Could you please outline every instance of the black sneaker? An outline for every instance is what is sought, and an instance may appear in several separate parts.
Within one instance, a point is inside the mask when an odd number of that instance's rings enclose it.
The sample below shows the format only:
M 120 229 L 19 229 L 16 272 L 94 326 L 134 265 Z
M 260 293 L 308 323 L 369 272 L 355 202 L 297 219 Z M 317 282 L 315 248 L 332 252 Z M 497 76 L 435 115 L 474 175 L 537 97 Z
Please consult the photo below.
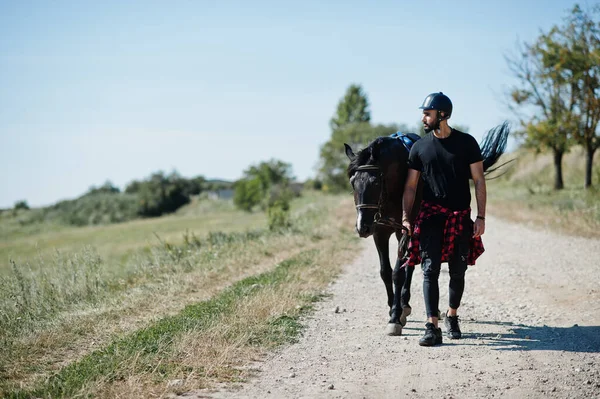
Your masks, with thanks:
M 446 335 L 451 339 L 460 339 L 462 335 L 460 330 L 458 316 L 448 316 L 446 313 L 446 316 L 444 320 L 444 323 L 446 331 Z
M 438 345 L 442 344 L 442 333 L 440 328 L 436 328 L 433 323 L 428 322 L 426 325 L 426 331 L 423 337 L 419 341 L 419 346 L 431 346 Z

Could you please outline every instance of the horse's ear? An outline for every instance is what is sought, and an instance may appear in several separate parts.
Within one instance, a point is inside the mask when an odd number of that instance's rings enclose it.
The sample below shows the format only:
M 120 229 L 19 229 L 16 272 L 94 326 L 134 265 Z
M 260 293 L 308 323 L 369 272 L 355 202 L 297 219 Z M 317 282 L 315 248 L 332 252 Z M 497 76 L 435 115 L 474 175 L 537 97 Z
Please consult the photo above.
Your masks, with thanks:
M 344 143 L 345 151 L 346 154 L 349 159 L 352 160 L 354 159 L 356 155 L 354 153 L 352 149 L 348 144 Z

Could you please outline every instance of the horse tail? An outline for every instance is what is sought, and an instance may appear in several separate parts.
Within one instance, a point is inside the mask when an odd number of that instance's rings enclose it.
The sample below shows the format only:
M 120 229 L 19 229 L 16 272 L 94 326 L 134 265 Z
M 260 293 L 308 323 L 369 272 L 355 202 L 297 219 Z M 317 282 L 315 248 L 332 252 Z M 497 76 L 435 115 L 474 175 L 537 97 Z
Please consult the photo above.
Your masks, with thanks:
M 490 169 L 494 165 L 496 164 L 500 157 L 504 154 L 510 132 L 509 124 L 506 121 L 500 125 L 495 127 L 487 132 L 483 139 L 482 143 L 480 146 L 483 159 L 483 168 L 486 173 L 486 175 L 497 170 L 510 161 Z

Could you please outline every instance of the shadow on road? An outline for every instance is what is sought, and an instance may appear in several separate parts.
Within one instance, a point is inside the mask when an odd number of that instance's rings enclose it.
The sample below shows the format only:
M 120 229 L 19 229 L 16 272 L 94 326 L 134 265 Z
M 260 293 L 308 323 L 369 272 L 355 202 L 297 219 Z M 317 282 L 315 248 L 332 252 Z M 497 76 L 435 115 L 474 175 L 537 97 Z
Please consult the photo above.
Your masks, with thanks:
M 467 328 L 472 332 L 463 335 L 464 338 L 482 340 L 482 345 L 493 346 L 495 350 L 544 350 L 576 352 L 600 353 L 600 326 L 581 326 L 575 325 L 571 327 L 531 326 L 502 322 L 470 321 Z M 499 327 L 497 332 L 477 333 L 477 325 L 495 325 Z M 484 329 L 489 332 L 489 327 Z

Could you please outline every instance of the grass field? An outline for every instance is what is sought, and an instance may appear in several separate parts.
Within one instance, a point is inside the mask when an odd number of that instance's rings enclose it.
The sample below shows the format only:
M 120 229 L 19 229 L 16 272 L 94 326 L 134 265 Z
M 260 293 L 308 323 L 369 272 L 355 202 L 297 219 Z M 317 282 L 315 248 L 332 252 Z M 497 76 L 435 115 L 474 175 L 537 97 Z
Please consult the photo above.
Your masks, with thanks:
M 600 238 L 600 156 L 596 153 L 592 188 L 583 189 L 584 175 L 584 155 L 582 148 L 575 148 L 563 158 L 563 177 L 565 189 L 557 191 L 553 189 L 554 169 L 551 154 L 536 154 L 531 151 L 522 150 L 508 155 L 503 159 L 515 159 L 504 176 L 488 182 L 488 212 L 504 219 L 526 224 L 536 227 L 548 228 L 560 233 L 595 238 Z
M 0 397 L 71 397 L 75 396 L 144 397 L 243 377 L 236 368 L 273 346 L 294 338 L 299 328 L 297 319 L 318 298 L 342 265 L 353 256 L 357 239 L 352 230 L 354 211 L 351 197 L 309 193 L 292 204 L 292 229 L 275 232 L 269 231 L 264 213 L 249 214 L 236 211 L 228 203 L 214 202 L 195 203 L 168 217 L 90 228 L 61 228 L 55 233 L 42 230 L 26 237 L 18 235 L 3 247 L 4 255 L 16 260 L 5 262 L 0 276 Z M 186 381 L 167 388 L 168 382 L 173 380 Z
M 93 246 L 99 255 L 107 262 L 121 263 L 137 249 L 158 243 L 160 239 L 175 243 L 181 242 L 185 231 L 199 235 L 218 230 L 223 232 L 238 231 L 266 224 L 266 216 L 262 213 L 248 213 L 235 210 L 231 202 L 207 201 L 196 202 L 181 209 L 178 213 L 160 218 L 144 219 L 118 224 L 83 227 L 70 227 L 58 225 L 26 226 L 24 235 L 17 227 L 0 228 L 0 257 L 4 260 L 12 259 L 20 263 L 30 263 L 40 256 L 44 257 L 57 251 L 62 252 L 80 251 L 86 246 Z M 0 274 L 6 270 L 7 261 L 0 266 Z

